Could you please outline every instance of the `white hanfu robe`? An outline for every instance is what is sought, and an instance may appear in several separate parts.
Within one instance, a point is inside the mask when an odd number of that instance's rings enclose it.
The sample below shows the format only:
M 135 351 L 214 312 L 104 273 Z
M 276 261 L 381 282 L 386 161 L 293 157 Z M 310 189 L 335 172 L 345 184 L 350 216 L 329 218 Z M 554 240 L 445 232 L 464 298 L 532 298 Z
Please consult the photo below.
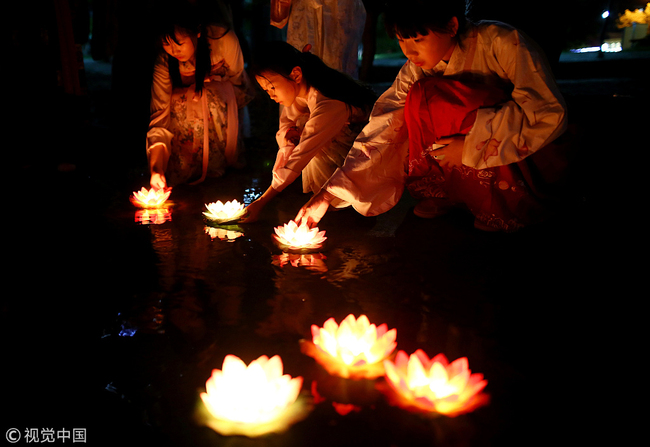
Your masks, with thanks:
M 310 86 L 306 100 L 298 97 L 291 106 L 281 108 L 280 125 L 276 138 L 279 147 L 273 171 L 272 187 L 277 191 L 282 191 L 302 174 L 303 192 L 317 193 L 335 170 L 342 165 L 358 133 L 367 122 L 368 113 L 359 108 L 347 105 L 343 102 L 326 97 L 316 89 Z M 336 202 L 333 206 L 345 206 Z

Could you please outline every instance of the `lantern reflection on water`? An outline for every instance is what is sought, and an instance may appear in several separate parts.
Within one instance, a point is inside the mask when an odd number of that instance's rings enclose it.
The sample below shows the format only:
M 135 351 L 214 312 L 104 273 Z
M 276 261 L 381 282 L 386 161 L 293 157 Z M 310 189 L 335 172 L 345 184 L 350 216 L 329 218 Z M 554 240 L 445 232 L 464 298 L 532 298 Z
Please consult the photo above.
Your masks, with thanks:
M 289 265 L 293 267 L 303 267 L 308 270 L 324 273 L 328 270 L 327 266 L 325 263 L 326 256 L 320 253 L 288 253 L 284 252 L 280 255 L 274 255 L 272 264 L 282 267 Z
M 465 356 L 450 363 L 442 353 L 430 359 L 422 350 L 418 350 L 409 357 L 403 350 L 397 353 L 394 363 L 389 360 L 384 362 L 386 373 L 386 380 L 393 392 L 392 398 L 394 404 L 402 407 L 453 416 L 469 412 L 488 403 L 489 396 L 481 392 L 488 383 L 479 372 L 472 374 L 468 366 L 468 361 Z
M 253 437 L 272 432 L 281 432 L 297 421 L 305 417 L 309 409 L 305 402 L 300 402 L 299 395 L 302 385 L 302 377 L 292 378 L 283 372 L 283 365 L 279 356 L 270 357 L 262 356 L 247 365 L 235 355 L 227 355 L 224 360 L 222 370 L 215 369 L 206 383 L 206 391 L 200 395 L 205 407 L 212 417 L 206 417 L 206 424 L 223 435 L 242 435 Z
M 301 341 L 302 352 L 312 357 L 331 374 L 353 379 L 370 379 L 379 377 L 384 374 L 384 367 L 382 362 L 390 356 L 396 347 L 396 329 L 387 330 L 387 324 L 382 324 L 378 326 L 370 323 L 366 315 L 361 315 L 357 320 L 351 313 L 338 325 L 333 318 L 328 319 L 321 328 L 315 325 L 311 326 L 313 342 Z
M 218 239 L 225 241 L 233 241 L 239 237 L 243 236 L 242 230 L 241 232 L 239 227 L 230 228 L 224 227 L 218 227 L 206 226 L 205 229 L 206 234 L 210 236 L 211 240 Z
M 148 191 L 146 188 L 142 187 L 140 191 L 135 191 L 131 197 L 131 202 L 135 205 L 142 208 L 160 208 L 167 200 L 171 193 L 171 188 L 157 189 L 152 188 Z
M 166 208 L 158 208 L 156 209 L 145 209 L 137 210 L 135 214 L 135 222 L 143 224 L 161 224 L 172 220 L 172 214 L 170 210 Z
M 324 236 L 325 231 L 319 231 L 318 226 L 310 229 L 304 221 L 299 227 L 293 220 L 288 223 L 274 228 L 275 233 L 274 237 L 281 247 L 292 250 L 301 249 L 317 249 L 321 247 L 323 242 L 328 238 Z
M 245 213 L 244 204 L 234 200 L 225 202 L 224 204 L 220 201 L 210 203 L 205 205 L 208 211 L 203 212 L 204 216 L 211 221 L 217 223 L 221 223 L 230 222 L 239 219 Z

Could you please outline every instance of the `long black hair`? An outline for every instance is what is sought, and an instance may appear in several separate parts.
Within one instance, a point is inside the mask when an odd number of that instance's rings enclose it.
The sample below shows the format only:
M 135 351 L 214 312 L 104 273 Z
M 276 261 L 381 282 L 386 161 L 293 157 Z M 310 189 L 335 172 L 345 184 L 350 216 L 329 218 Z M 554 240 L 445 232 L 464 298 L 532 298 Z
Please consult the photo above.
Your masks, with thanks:
M 468 22 L 466 17 L 467 9 L 466 0 L 387 0 L 385 8 L 385 28 L 388 35 L 393 38 L 397 36 L 405 38 L 414 38 L 417 34 L 426 35 L 430 32 L 438 32 L 443 33 L 448 32 L 448 25 L 453 16 L 457 18 L 459 25 L 457 34 L 462 34 Z
M 184 0 L 169 0 L 163 2 L 156 19 L 156 42 L 159 51 L 163 51 L 162 46 L 164 42 L 177 42 L 176 34 L 191 37 L 195 43 L 195 91 L 200 94 L 203 88 L 205 77 L 209 74 L 211 69 L 210 47 L 209 40 L 222 38 L 228 31 L 229 17 L 222 16 L 224 10 L 213 7 L 208 9 L 203 3 Z M 167 53 L 168 67 L 173 86 L 182 86 L 178 60 Z M 219 25 L 223 31 L 218 35 L 211 35 L 209 25 Z
M 348 75 L 329 67 L 317 56 L 309 52 L 301 52 L 289 44 L 283 41 L 271 41 L 264 46 L 254 55 L 250 71 L 252 76 L 264 78 L 264 72 L 273 72 L 289 79 L 291 71 L 296 67 L 301 67 L 303 77 L 307 84 L 317 89 L 326 97 L 344 102 L 349 106 L 355 106 L 361 108 L 371 108 L 376 100 L 376 94 L 371 88 L 355 80 Z

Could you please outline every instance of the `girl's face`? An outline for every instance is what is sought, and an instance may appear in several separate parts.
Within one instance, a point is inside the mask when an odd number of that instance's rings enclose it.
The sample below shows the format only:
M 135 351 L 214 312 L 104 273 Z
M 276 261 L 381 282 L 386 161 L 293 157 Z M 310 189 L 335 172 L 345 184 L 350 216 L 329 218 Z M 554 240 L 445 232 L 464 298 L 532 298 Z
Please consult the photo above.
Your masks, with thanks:
M 194 58 L 196 43 L 196 38 L 193 38 L 186 34 L 182 34 L 177 30 L 175 33 L 176 43 L 173 39 L 167 38 L 163 43 L 163 50 L 175 58 L 180 62 L 186 62 L 191 60 Z M 196 36 L 200 38 L 200 33 Z
M 405 56 L 414 64 L 424 69 L 431 69 L 437 65 L 441 60 L 449 60 L 456 44 L 455 34 L 458 26 L 456 20 L 454 28 L 454 23 L 450 22 L 451 29 L 449 33 L 435 32 L 432 31 L 425 35 L 418 34 L 414 37 L 410 38 L 405 38 L 398 35 L 399 44 Z
M 292 105 L 301 92 L 301 87 L 300 82 L 294 79 L 295 68 L 290 79 L 274 72 L 266 72 L 262 73 L 262 76 L 255 76 L 258 83 L 267 94 L 277 103 L 288 107 Z

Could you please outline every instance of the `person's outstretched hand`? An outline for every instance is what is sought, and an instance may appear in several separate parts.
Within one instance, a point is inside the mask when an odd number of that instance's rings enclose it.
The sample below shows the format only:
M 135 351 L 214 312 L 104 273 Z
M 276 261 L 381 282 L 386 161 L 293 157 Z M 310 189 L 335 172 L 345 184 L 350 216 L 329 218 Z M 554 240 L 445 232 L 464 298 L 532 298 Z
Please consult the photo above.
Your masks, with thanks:
M 166 180 L 164 174 L 156 173 L 152 173 L 151 177 L 150 182 L 151 187 L 155 190 L 165 189 L 167 187 Z
M 299 211 L 295 219 L 296 224 L 301 225 L 304 221 L 310 229 L 317 224 L 326 213 L 331 202 L 336 197 L 323 189 L 312 197 Z
M 240 220 L 241 223 L 252 223 L 257 221 L 262 210 L 265 205 L 258 200 L 256 200 L 251 203 L 245 208 L 245 214 Z

